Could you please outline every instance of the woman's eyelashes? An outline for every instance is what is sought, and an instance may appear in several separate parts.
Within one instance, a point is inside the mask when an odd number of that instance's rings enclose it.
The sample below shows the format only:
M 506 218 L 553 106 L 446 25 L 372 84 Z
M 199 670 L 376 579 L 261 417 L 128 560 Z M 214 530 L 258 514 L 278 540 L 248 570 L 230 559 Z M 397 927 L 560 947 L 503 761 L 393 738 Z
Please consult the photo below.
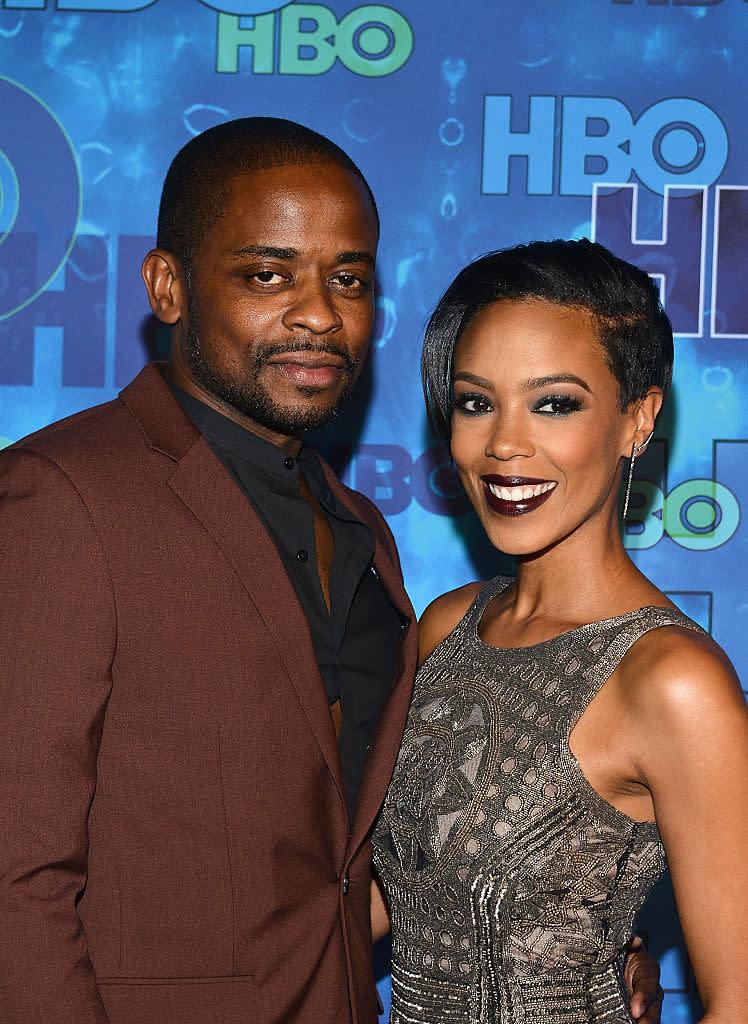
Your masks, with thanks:
M 557 394 L 559 395 L 547 395 L 535 402 L 532 407 L 532 412 L 547 416 L 562 417 L 580 410 L 583 404 L 582 399 L 571 395 Z M 470 415 L 478 415 L 493 412 L 493 404 L 487 396 L 480 393 L 466 392 L 454 396 L 455 410 Z
M 477 415 L 492 411 L 493 406 L 489 400 L 484 394 L 466 392 L 454 396 L 455 410 L 471 415 Z
M 550 416 L 565 416 L 582 409 L 582 400 L 576 396 L 558 394 L 560 395 L 548 395 L 536 402 L 533 407 L 534 412 Z

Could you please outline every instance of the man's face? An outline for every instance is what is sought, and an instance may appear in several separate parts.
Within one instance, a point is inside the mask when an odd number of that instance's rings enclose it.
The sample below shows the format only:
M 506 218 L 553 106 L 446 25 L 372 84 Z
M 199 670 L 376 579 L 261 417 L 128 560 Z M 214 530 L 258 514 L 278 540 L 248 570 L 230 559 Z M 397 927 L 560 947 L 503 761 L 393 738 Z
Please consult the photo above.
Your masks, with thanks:
M 187 374 L 215 397 L 250 421 L 247 425 L 274 443 L 282 444 L 300 430 L 319 427 L 329 421 L 359 375 L 374 322 L 373 277 L 379 228 L 365 187 L 355 175 L 333 164 L 311 164 L 259 170 L 235 176 L 228 184 L 226 201 L 220 219 L 205 232 L 192 264 L 184 350 Z

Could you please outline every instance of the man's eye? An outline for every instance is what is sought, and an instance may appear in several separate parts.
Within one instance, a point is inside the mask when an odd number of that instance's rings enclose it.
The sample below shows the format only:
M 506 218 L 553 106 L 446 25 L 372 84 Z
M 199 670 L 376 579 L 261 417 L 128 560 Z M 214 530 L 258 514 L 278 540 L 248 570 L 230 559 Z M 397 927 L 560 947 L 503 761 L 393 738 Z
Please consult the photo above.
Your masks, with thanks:
M 282 276 L 273 270 L 258 271 L 251 275 L 252 279 L 259 281 L 262 284 L 271 284 L 278 283 L 283 280 Z
M 336 285 L 345 291 L 362 291 L 366 289 L 367 285 L 361 278 L 354 274 L 350 273 L 339 273 L 333 279 Z
M 566 395 L 558 395 L 556 396 L 547 396 L 534 406 L 534 411 L 546 415 L 563 416 L 578 411 L 582 405 L 581 399 Z

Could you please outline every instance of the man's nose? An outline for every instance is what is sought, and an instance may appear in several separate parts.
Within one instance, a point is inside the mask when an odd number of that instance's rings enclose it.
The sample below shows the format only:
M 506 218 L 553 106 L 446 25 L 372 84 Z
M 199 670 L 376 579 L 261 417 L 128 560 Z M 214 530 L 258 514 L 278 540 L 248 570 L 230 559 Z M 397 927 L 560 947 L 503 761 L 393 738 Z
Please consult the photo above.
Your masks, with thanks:
M 343 320 L 334 303 L 334 297 L 325 281 L 311 277 L 302 283 L 298 283 L 291 294 L 291 300 L 282 319 L 284 326 L 290 330 L 306 329 L 315 334 L 324 334 L 338 329 L 342 326 Z

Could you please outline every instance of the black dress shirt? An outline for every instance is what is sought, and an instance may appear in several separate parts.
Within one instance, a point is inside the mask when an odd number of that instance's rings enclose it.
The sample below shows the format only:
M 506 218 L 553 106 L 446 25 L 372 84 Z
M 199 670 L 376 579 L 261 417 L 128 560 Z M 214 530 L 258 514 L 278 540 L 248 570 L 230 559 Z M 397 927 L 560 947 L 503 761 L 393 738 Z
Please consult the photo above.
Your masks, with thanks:
M 303 444 L 296 459 L 170 383 L 174 396 L 252 505 L 276 547 L 307 620 L 329 705 L 341 701 L 342 721 L 338 741 L 349 815 L 352 820 L 370 739 L 392 685 L 396 653 L 404 623 L 383 588 L 373 567 L 374 537 L 368 526 L 351 513 L 331 492 L 315 450 Z M 328 609 L 318 575 L 313 508 L 299 493 L 299 473 L 329 522 L 335 546 L 330 576 Z

